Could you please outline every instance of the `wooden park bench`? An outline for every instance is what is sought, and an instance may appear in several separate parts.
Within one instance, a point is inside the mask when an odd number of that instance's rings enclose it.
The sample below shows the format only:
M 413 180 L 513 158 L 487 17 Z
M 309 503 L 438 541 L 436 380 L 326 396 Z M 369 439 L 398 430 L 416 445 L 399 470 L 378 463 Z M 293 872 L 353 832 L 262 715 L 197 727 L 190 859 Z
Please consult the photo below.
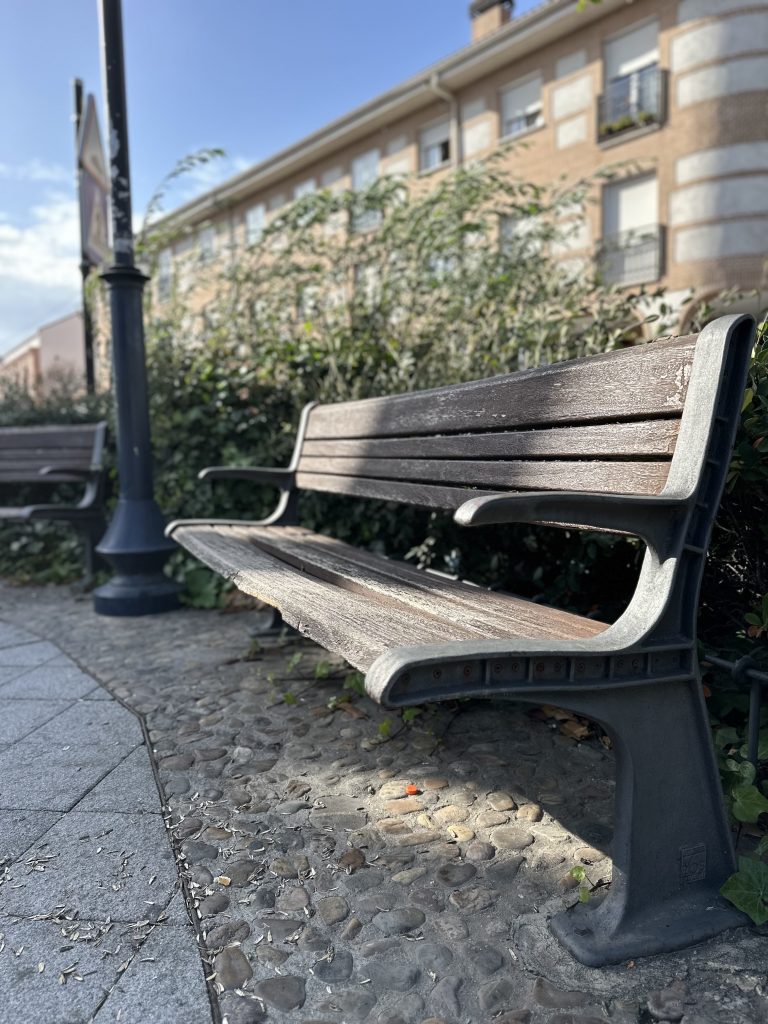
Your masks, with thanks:
M 40 496 L 51 497 L 64 485 L 78 485 L 84 489 L 78 503 L 64 501 L 41 504 L 33 503 L 0 508 L 0 521 L 33 521 L 44 520 L 70 523 L 84 536 L 87 574 L 91 576 L 97 563 L 95 547 L 106 530 L 104 506 L 104 475 L 101 466 L 107 424 L 100 422 L 95 424 L 10 427 L 0 427 L 0 485 L 4 494 L 12 487 L 15 493 L 20 489 L 35 498 Z
M 696 605 L 709 537 L 724 485 L 754 339 L 754 323 L 750 317 L 725 317 L 695 335 L 435 390 L 305 408 L 289 468 L 208 468 L 199 475 L 208 479 L 244 479 L 277 487 L 282 494 L 274 514 L 260 522 L 180 521 L 167 527 L 174 539 L 242 590 L 278 607 L 288 623 L 366 673 L 368 695 L 390 708 L 462 697 L 502 697 L 561 706 L 600 722 L 613 739 L 617 771 L 612 886 L 601 905 L 585 904 L 553 917 L 552 930 L 580 961 L 595 966 L 687 946 L 747 920 L 719 896 L 719 886 L 735 868 L 730 831 L 724 811 L 696 658 Z M 429 574 L 298 526 L 298 496 L 305 489 L 449 510 L 460 525 L 539 523 L 638 535 L 647 551 L 632 600 L 613 625 Z

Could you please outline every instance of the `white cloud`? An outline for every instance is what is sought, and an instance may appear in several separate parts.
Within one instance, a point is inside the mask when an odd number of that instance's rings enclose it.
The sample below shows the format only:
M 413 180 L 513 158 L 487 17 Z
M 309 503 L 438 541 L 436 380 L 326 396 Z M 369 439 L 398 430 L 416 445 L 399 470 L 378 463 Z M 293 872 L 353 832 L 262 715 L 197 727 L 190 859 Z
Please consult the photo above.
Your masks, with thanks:
M 43 323 L 78 306 L 80 301 L 79 242 L 79 219 L 77 203 L 68 195 L 53 193 L 45 201 L 31 208 L 29 223 L 21 227 L 13 223 L 0 212 L 0 307 L 2 314 L 0 321 L 0 353 L 22 339 Z
M 59 164 L 48 164 L 37 158 L 33 158 L 23 164 L 13 165 L 0 163 L 0 178 L 23 182 L 32 182 L 56 184 L 71 184 L 75 177 L 74 167 L 67 168 Z

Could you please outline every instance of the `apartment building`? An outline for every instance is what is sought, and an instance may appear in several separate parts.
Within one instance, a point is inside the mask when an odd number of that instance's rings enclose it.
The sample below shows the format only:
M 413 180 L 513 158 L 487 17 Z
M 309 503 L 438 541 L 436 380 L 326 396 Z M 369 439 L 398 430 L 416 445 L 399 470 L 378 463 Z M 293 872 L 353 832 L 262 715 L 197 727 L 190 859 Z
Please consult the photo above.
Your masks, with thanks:
M 629 169 L 603 188 L 599 198 L 569 242 L 568 259 L 583 258 L 598 250 L 606 280 L 624 285 L 655 284 L 665 287 L 672 302 L 679 305 L 681 330 L 700 303 L 729 288 L 761 289 L 768 246 L 768 0 L 603 0 L 579 10 L 576 0 L 548 0 L 517 18 L 511 0 L 474 0 L 470 7 L 471 42 L 462 49 L 167 215 L 161 226 L 179 232 L 179 240 L 160 254 L 154 289 L 160 303 L 168 297 L 180 265 L 194 259 L 209 264 L 235 248 L 257 240 L 271 217 L 286 203 L 316 189 L 361 189 L 381 175 L 414 175 L 427 186 L 450 169 L 500 150 L 509 169 L 525 180 L 546 183 L 565 171 L 575 180 L 617 163 Z M 764 297 L 741 302 L 759 313 Z
M 81 382 L 85 390 L 85 360 L 83 314 L 78 311 L 41 326 L 31 335 L 0 357 L 0 394 L 4 383 L 23 389 L 31 394 L 39 396 L 58 381 L 64 380 Z

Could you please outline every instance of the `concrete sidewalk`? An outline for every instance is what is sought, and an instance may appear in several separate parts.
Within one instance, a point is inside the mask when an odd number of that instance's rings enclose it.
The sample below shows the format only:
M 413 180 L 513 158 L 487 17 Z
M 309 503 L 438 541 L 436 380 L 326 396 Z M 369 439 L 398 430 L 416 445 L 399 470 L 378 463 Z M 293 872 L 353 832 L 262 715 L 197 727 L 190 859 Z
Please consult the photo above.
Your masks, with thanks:
M 0 937 L 0 1018 L 8 1022 L 39 1021 L 49 1024 L 119 1021 L 123 1024 L 195 1024 L 212 1020 L 202 962 L 182 897 L 175 862 L 164 823 L 160 799 L 139 720 L 55 646 L 18 627 L 0 623 Z

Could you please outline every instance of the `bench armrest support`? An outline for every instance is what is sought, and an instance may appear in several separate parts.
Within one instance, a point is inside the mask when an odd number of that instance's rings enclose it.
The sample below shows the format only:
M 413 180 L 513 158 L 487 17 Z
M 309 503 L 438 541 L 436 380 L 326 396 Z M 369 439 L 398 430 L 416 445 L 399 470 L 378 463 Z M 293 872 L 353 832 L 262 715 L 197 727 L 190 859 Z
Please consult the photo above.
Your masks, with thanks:
M 92 468 L 84 469 L 81 467 L 59 466 L 49 465 L 43 467 L 39 470 L 39 474 L 46 477 L 62 475 L 77 477 L 84 481 L 89 481 L 97 478 L 103 471 L 98 468 Z
M 198 479 L 205 480 L 237 479 L 250 481 L 254 483 L 274 486 L 284 489 L 293 489 L 295 475 L 294 470 L 290 469 L 267 467 L 241 467 L 237 466 L 225 467 L 213 466 L 201 470 L 198 475 Z
M 639 536 L 654 546 L 658 544 L 660 531 L 666 534 L 669 524 L 676 523 L 687 508 L 687 501 L 672 496 L 627 494 L 623 495 L 588 492 L 545 491 L 494 495 L 470 499 L 456 510 L 454 518 L 459 525 L 470 526 L 507 523 L 549 523 L 591 529 L 615 531 Z

